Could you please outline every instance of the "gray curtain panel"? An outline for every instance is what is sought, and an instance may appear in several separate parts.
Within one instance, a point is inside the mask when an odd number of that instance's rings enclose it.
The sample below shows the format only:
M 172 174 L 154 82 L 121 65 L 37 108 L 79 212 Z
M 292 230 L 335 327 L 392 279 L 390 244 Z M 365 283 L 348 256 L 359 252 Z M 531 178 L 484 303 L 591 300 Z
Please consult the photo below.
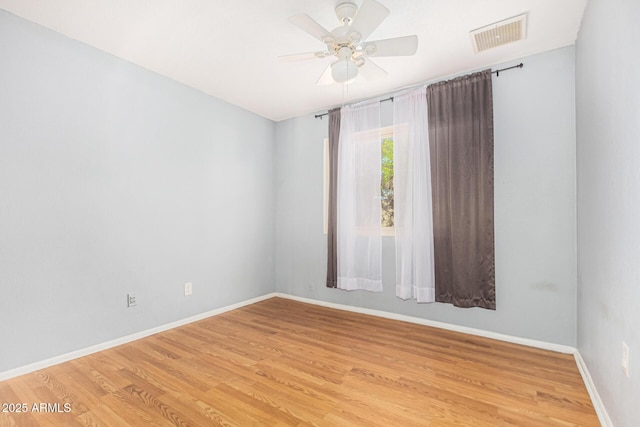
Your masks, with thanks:
M 337 288 L 337 274 L 338 270 L 337 265 L 337 183 L 338 155 L 339 137 L 341 121 L 341 116 L 340 107 L 329 111 L 328 131 L 329 139 L 329 180 L 328 203 L 328 231 L 327 240 L 328 244 L 327 275 L 326 286 L 332 288 Z
M 436 301 L 448 303 L 461 307 L 479 307 L 496 310 L 495 283 L 495 257 L 494 240 L 493 115 L 491 69 L 431 85 L 427 89 L 433 197 L 433 206 Z

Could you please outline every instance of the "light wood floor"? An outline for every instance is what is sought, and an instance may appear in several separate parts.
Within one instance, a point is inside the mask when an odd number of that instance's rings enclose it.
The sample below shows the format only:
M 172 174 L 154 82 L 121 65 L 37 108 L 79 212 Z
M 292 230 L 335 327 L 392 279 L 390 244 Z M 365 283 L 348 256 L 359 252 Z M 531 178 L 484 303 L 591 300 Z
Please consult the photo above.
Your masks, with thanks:
M 273 298 L 262 302 L 1 383 L 0 403 L 27 403 L 29 413 L 0 413 L 0 426 L 59 426 L 92 425 L 113 426 L 181 425 L 200 426 L 219 425 L 424 426 L 595 426 L 600 425 L 572 356 L 416 325 Z M 31 412 L 34 403 L 58 403 L 61 413 Z M 64 403 L 70 404 L 71 413 L 64 413 Z

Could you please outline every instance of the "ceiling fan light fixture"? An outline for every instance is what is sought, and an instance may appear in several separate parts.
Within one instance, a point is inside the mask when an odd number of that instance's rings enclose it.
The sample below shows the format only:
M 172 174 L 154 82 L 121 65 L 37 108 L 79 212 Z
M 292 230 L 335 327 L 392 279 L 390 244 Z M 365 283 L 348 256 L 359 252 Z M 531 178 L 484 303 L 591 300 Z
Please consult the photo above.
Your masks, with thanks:
M 349 33 L 349 38 L 352 44 L 358 44 L 362 41 L 362 37 L 361 34 L 356 31 Z
M 358 74 L 358 67 L 354 61 L 346 59 L 335 62 L 331 67 L 331 73 L 333 78 L 336 83 L 348 84 L 354 81 Z
M 368 44 L 364 46 L 363 51 L 366 56 L 372 56 L 376 54 L 377 52 L 377 48 L 375 44 Z

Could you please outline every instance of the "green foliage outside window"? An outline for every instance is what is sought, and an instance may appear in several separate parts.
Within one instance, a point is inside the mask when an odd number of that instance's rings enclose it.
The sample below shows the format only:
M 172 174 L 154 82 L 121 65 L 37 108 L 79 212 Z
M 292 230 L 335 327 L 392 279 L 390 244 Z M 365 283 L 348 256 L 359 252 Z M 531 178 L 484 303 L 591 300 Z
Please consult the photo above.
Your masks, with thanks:
M 394 173 L 393 162 L 393 138 L 384 138 L 382 141 L 382 163 L 381 186 L 382 223 L 382 227 L 393 227 L 394 223 L 394 203 L 393 180 Z

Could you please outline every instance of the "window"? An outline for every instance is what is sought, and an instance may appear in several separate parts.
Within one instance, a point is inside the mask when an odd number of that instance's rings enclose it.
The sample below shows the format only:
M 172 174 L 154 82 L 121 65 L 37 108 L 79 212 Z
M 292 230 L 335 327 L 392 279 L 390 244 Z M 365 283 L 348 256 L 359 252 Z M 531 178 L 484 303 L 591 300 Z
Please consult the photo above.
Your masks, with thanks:
M 393 235 L 394 217 L 393 166 L 393 127 L 389 126 L 381 129 L 381 163 L 382 167 L 381 176 L 381 204 L 382 212 L 381 217 L 382 235 Z M 324 138 L 324 207 L 323 226 L 324 234 L 328 233 L 328 197 L 329 181 L 329 149 L 328 138 Z

